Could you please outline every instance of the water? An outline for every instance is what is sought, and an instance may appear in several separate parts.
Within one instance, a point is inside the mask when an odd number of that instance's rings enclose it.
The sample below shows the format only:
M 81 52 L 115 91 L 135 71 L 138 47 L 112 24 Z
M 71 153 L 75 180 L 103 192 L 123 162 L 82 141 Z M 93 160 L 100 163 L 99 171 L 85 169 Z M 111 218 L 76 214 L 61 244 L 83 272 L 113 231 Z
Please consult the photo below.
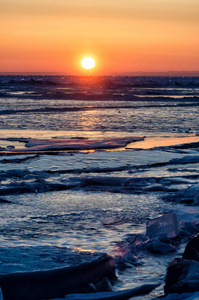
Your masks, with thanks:
M 4 129 L 59 130 L 116 131 L 140 132 L 147 133 L 178 132 L 183 130 L 189 128 L 194 132 L 198 130 L 198 102 L 199 88 L 198 77 L 189 78 L 171 77 L 99 77 L 90 78 L 72 77 L 24 76 L 12 76 L 8 77 L 1 76 L 0 83 L 2 88 L 1 95 L 1 105 L 0 114 Z
M 198 186 L 199 170 L 199 115 L 198 111 L 199 99 L 199 77 L 93 77 L 31 76 L 0 76 L 0 148 L 0 203 L 1 209 L 0 250 L 1 274 L 19 271 L 27 271 L 48 269 L 78 264 L 96 258 L 102 251 L 116 256 L 116 270 L 119 277 L 125 283 L 117 285 L 113 289 L 121 289 L 136 286 L 146 282 L 153 283 L 164 278 L 168 262 L 174 257 L 182 254 L 187 238 L 183 239 L 178 245 L 175 252 L 163 254 L 155 254 L 145 249 L 141 242 L 135 256 L 133 240 L 138 234 L 142 241 L 145 236 L 147 220 L 160 216 L 169 211 L 175 211 L 178 216 L 182 232 L 188 224 L 194 234 L 197 230 L 199 218 L 198 201 L 199 190 Z M 28 151 L 21 153 L 25 148 L 25 143 L 34 138 L 39 145 L 41 139 L 54 141 L 77 141 L 82 145 L 78 150 L 53 150 L 49 153 Z M 135 142 L 112 150 L 113 145 L 124 137 L 136 137 L 144 138 L 144 142 Z M 93 140 L 96 146 L 94 150 L 82 150 L 86 140 Z M 101 139 L 112 138 L 109 149 L 104 150 L 100 143 Z M 162 294 L 162 286 L 147 298 Z M 6 150 L 6 146 L 15 146 L 15 153 Z M 186 206 L 187 200 L 192 206 Z M 194 187 L 192 194 L 189 189 Z

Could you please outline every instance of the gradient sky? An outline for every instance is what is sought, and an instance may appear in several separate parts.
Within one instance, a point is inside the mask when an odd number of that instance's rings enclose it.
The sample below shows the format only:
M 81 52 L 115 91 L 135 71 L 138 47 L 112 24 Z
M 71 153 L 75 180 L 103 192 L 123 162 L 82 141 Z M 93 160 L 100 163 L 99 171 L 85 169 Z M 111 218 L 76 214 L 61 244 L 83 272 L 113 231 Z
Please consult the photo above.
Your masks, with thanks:
M 149 72 L 172 71 L 199 71 L 199 0 L 0 0 L 0 72 L 55 72 L 71 74 L 107 74 L 143 71 Z M 90 56 L 96 60 L 96 67 L 91 71 L 84 71 L 81 67 L 81 60 L 86 56 Z

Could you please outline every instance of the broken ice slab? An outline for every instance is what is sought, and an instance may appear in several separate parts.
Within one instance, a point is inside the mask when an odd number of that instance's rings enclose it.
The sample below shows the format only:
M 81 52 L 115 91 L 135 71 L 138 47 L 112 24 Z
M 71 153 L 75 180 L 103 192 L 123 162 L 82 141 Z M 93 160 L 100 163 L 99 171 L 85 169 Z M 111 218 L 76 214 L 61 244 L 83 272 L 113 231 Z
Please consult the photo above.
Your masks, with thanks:
M 165 282 L 165 286 L 164 288 L 165 294 L 180 293 L 186 293 L 199 291 L 199 262 L 192 260 L 188 260 L 174 259 L 170 264 L 167 270 L 167 273 Z
M 176 250 L 175 246 L 171 244 L 169 240 L 165 240 L 161 241 L 160 237 L 156 236 L 158 237 L 153 238 L 150 240 L 146 242 L 146 246 L 145 246 L 148 251 L 152 253 L 163 254 L 165 254 L 171 252 L 175 252 Z
M 199 299 L 199 292 L 194 292 L 192 293 L 179 293 L 181 294 L 176 293 L 168 294 L 167 296 L 163 297 L 161 297 L 161 300 L 185 300 L 183 299 L 190 300 L 195 300 Z M 158 298 L 154 298 L 154 300 L 160 299 Z
M 92 261 L 69 267 L 65 267 L 47 270 L 28 272 L 16 272 L 8 274 L 0 274 L 0 286 L 5 300 L 31 300 L 50 299 L 71 293 L 72 291 L 86 288 L 91 283 L 96 284 L 105 278 L 115 281 L 117 278 L 115 272 L 115 258 L 109 255 L 105 254 L 102 257 Z
M 142 137 L 125 137 L 121 138 L 110 138 L 102 139 L 80 140 L 32 140 L 25 145 L 27 147 L 31 149 L 32 150 L 40 150 L 38 151 L 45 150 L 69 150 L 67 149 L 78 150 L 99 149 L 107 149 L 124 147 L 129 143 L 142 140 L 145 139 Z
M 160 236 L 164 236 L 168 238 L 172 238 L 176 237 L 179 233 L 180 231 L 180 227 L 179 222 L 175 213 L 176 212 L 169 212 L 162 216 L 148 221 L 146 223 L 146 236 L 154 237 L 159 235 Z
M 3 296 L 1 288 L 0 289 L 0 300 L 3 300 Z
M 95 293 L 77 294 L 70 294 L 66 295 L 64 299 L 71 300 L 101 300 L 105 299 L 110 300 L 123 300 L 128 299 L 131 297 L 148 294 L 149 293 L 154 289 L 158 287 L 161 284 L 157 283 L 159 284 L 149 284 L 143 285 L 139 287 L 132 289 L 125 290 L 112 292 L 99 292 Z M 53 300 L 57 300 L 59 299 L 55 299 Z
M 187 188 L 183 189 L 178 192 L 177 192 L 173 195 L 168 195 L 164 197 L 165 200 L 172 201 L 178 203 L 183 203 L 189 205 L 198 205 L 199 203 L 199 186 L 197 183 L 195 186 L 195 184 L 191 186 L 190 186 Z

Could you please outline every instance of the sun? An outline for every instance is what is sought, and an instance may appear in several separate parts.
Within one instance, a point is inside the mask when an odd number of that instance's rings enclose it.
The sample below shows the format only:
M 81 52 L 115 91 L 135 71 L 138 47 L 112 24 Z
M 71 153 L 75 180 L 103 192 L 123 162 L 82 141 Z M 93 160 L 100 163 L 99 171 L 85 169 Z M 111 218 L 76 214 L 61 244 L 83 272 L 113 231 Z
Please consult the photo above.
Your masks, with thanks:
M 92 58 L 88 57 L 87 57 L 83 59 L 81 63 L 82 67 L 86 69 L 91 69 L 95 66 L 95 62 Z

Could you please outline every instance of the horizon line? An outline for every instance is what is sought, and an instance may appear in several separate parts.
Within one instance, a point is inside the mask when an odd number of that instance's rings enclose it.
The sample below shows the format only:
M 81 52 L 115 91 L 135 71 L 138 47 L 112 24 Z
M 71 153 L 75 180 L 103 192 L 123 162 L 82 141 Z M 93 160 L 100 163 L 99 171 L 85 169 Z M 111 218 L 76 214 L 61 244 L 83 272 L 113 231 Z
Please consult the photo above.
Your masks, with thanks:
M 36 71 L 24 72 L 0 72 L 0 76 L 18 75 L 27 76 L 25 75 L 33 76 L 40 75 L 40 76 L 44 75 L 53 76 L 77 76 L 75 77 L 84 76 L 91 76 L 95 77 L 100 76 L 148 76 L 152 75 L 154 76 L 159 75 L 163 75 L 170 76 L 175 74 L 176 75 L 178 74 L 184 76 L 182 75 L 191 76 L 199 76 L 199 70 L 194 70 L 196 71 L 143 71 L 125 72 L 121 72 L 119 73 L 115 72 L 108 74 L 89 75 L 87 74 L 84 75 L 80 74 L 73 74 L 58 72 L 40 72 Z

